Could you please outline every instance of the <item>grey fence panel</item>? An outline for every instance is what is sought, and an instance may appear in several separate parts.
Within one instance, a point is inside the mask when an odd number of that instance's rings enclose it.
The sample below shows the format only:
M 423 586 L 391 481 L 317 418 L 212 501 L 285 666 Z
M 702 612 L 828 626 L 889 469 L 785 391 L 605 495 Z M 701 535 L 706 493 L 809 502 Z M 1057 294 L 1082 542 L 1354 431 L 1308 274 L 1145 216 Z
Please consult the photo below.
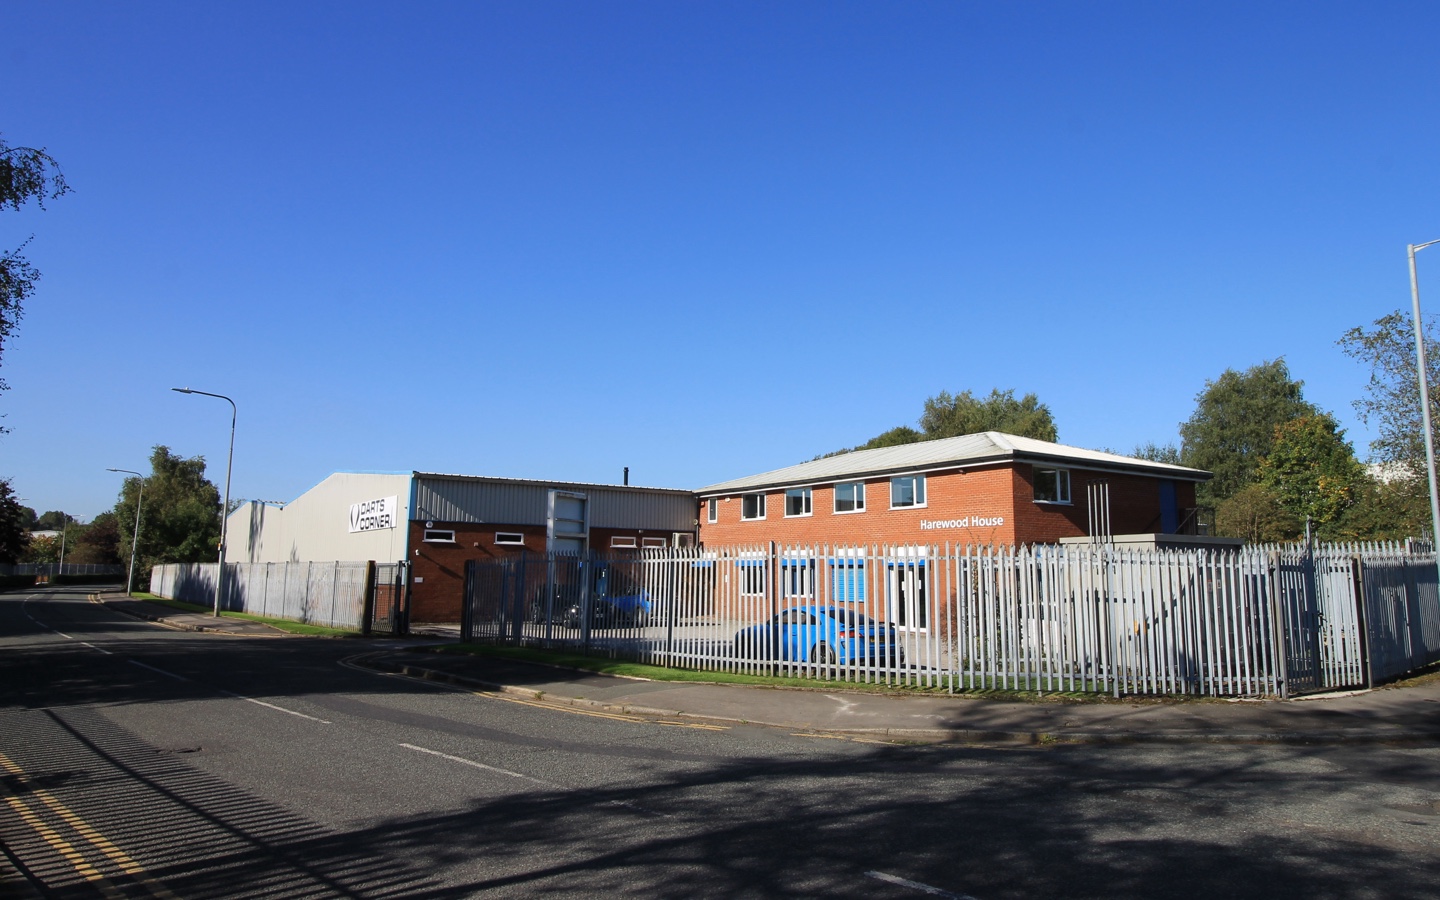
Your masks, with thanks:
M 366 562 L 322 562 L 226 563 L 226 588 L 222 609 L 339 628 L 360 630 L 364 603 Z M 152 570 L 150 591 L 158 596 L 205 605 L 213 604 L 218 564 L 214 563 L 156 565 Z

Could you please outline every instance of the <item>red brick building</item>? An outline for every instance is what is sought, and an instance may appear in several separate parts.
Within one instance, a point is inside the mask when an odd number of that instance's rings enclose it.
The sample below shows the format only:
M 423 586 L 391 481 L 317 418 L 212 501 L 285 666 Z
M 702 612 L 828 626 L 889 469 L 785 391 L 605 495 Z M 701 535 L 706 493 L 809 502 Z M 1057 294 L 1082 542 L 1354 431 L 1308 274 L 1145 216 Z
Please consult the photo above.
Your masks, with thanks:
M 703 544 L 728 546 L 757 543 L 848 545 L 942 543 L 1002 545 L 1044 543 L 1097 534 L 1197 534 L 1196 484 L 1211 477 L 1209 472 L 994 432 L 847 453 L 700 488 L 699 535 Z

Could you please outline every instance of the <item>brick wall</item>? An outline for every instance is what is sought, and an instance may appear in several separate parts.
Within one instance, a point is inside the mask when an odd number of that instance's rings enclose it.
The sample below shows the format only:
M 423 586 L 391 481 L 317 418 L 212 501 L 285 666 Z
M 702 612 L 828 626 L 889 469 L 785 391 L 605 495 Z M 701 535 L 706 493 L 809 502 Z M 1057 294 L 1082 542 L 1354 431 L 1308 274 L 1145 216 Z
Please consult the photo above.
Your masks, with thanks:
M 813 486 L 811 516 L 785 517 L 785 491 L 766 491 L 766 517 L 762 520 L 741 520 L 742 494 L 719 498 L 716 523 L 708 522 L 707 501 L 700 501 L 700 540 L 712 545 L 832 543 L 841 545 L 930 543 L 987 544 L 1046 543 L 1087 534 L 1088 512 L 1087 488 L 1092 481 L 1105 480 L 1110 486 L 1112 532 L 1143 533 L 1160 531 L 1160 479 L 1139 475 L 1120 475 L 1071 469 L 1071 503 L 1035 503 L 1031 464 L 1005 463 L 987 467 L 929 472 L 927 478 L 926 507 L 890 509 L 890 476 L 865 480 L 866 510 L 858 513 L 834 513 L 834 485 Z M 1194 504 L 1194 483 L 1176 482 L 1179 512 Z

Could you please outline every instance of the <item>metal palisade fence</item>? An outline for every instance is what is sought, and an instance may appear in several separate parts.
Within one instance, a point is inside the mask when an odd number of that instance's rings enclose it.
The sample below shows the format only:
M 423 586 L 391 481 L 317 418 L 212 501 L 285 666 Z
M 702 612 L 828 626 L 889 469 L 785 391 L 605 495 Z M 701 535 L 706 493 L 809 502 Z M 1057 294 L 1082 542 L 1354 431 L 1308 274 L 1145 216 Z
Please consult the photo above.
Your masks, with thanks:
M 552 647 L 694 669 L 908 685 L 947 690 L 1008 689 L 1141 695 L 1278 696 L 1373 683 L 1440 660 L 1440 608 L 1434 555 L 1395 543 L 1230 550 L 1119 550 L 1103 544 L 1003 548 L 942 545 L 679 548 L 618 554 L 533 554 L 467 563 L 462 623 L 464 640 Z

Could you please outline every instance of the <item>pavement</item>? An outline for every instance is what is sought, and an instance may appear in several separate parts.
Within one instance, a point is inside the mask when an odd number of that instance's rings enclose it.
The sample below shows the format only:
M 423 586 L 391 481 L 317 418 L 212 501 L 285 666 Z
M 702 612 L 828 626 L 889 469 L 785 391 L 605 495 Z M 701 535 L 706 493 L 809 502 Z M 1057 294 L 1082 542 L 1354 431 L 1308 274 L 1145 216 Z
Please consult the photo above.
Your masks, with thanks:
M 527 698 L 536 702 L 630 715 L 691 719 L 719 724 L 767 725 L 796 731 L 892 741 L 956 741 L 1040 744 L 1162 742 L 1189 743 L 1440 743 L 1440 672 L 1372 690 L 1350 691 L 1289 700 L 1128 698 L 1122 700 L 1047 698 L 1025 701 L 967 696 L 667 682 L 604 675 L 535 663 L 441 652 L 434 635 L 398 642 L 391 638 L 371 645 L 351 661 L 379 671 Z M 110 593 L 92 597 L 117 611 L 174 628 L 256 636 L 290 637 L 261 623 L 186 613 Z

